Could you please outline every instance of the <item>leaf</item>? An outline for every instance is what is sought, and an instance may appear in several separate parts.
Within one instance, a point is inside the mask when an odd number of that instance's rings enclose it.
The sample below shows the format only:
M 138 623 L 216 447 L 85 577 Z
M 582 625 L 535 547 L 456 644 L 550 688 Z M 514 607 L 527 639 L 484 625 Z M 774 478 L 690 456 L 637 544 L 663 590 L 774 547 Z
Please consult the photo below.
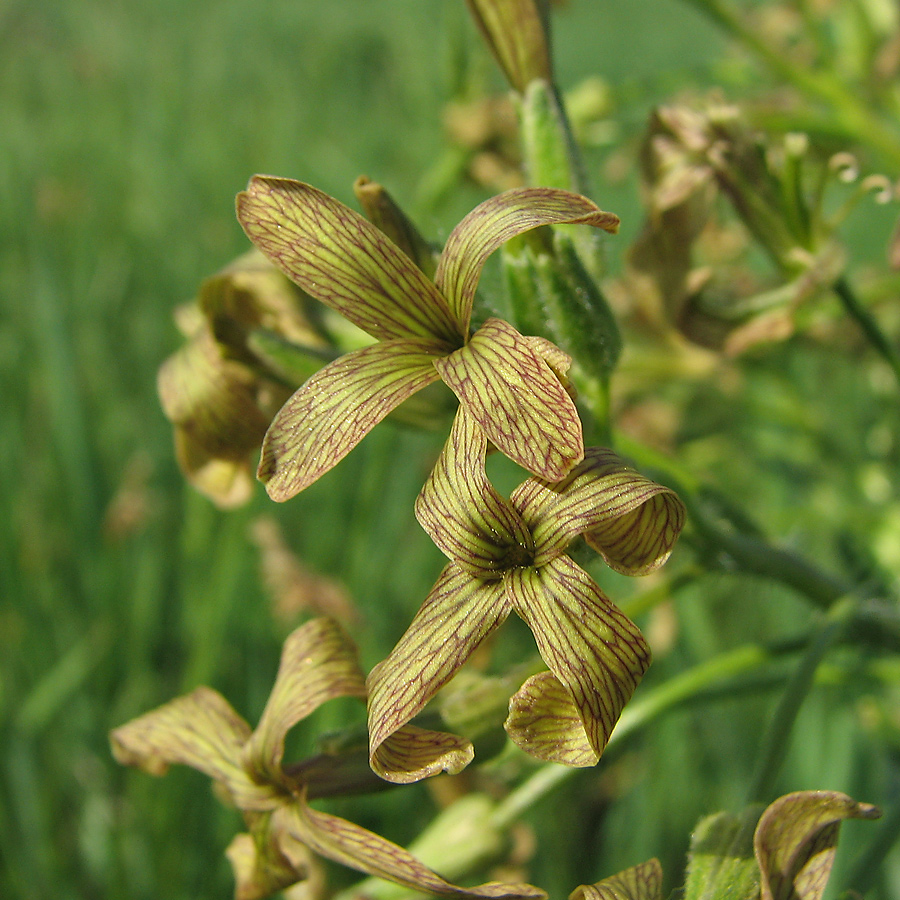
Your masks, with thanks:
M 650 650 L 637 626 L 609 601 L 588 575 L 566 556 L 561 556 L 538 568 L 512 570 L 506 577 L 507 594 L 516 611 L 526 622 L 533 633 L 542 657 L 549 668 L 570 694 L 580 716 L 587 740 L 599 759 L 622 711 L 650 663 Z
M 338 312 L 372 336 L 380 339 L 430 337 L 452 342 L 461 337 L 442 296 L 420 270 L 389 238 L 351 209 L 310 185 L 284 178 L 255 176 L 237 199 L 237 217 L 248 236 L 265 255 L 307 293 Z
M 416 500 L 416 517 L 424 529 L 447 557 L 474 576 L 484 578 L 497 577 L 508 568 L 511 556 L 517 553 L 531 555 L 533 546 L 531 536 L 507 500 L 494 489 L 486 475 L 484 464 L 487 442 L 484 434 L 471 415 L 464 408 L 460 408 L 438 461 Z
M 371 766 L 383 779 L 403 783 L 419 780 L 443 770 L 446 760 L 439 755 L 424 766 L 418 756 L 414 765 L 392 768 L 388 764 L 398 765 L 397 755 L 388 746 L 382 754 L 381 748 L 388 738 L 413 718 L 465 662 L 481 642 L 506 619 L 510 608 L 504 597 L 502 582 L 478 580 L 455 564 L 451 563 L 446 566 L 408 629 L 387 658 L 375 666 L 368 677 L 370 757 Z M 449 761 L 455 765 L 460 761 L 455 752 Z
M 241 809 L 268 809 L 274 804 L 274 794 L 269 786 L 254 784 L 242 766 L 242 750 L 250 735 L 250 728 L 219 693 L 207 687 L 199 687 L 189 694 L 176 699 L 117 728 L 110 734 L 113 756 L 122 764 L 136 766 L 154 775 L 163 775 L 170 764 L 183 764 L 202 772 L 224 787 L 236 806 Z
M 833 864 L 840 823 L 847 818 L 875 819 L 882 815 L 876 806 L 855 801 L 841 792 L 811 791 L 791 793 L 778 799 L 766 809 L 759 821 L 754 837 L 754 848 L 762 879 L 762 900 L 819 900 L 823 894 Z
M 662 893 L 662 869 L 658 860 L 652 859 L 644 863 L 631 867 L 592 885 L 583 885 L 575 889 L 569 896 L 569 900 L 660 900 Z
M 619 219 L 613 214 L 602 211 L 589 199 L 569 191 L 540 187 L 524 187 L 509 190 L 486 200 L 469 213 L 451 232 L 440 258 L 435 278 L 436 287 L 445 297 L 452 316 L 462 334 L 468 334 L 475 292 L 484 265 L 488 257 L 505 242 L 519 234 L 544 225 L 569 224 L 586 224 L 612 232 L 618 231 Z
M 438 379 L 433 363 L 434 341 L 415 339 L 382 342 L 344 355 L 315 374 L 290 398 L 275 417 L 264 439 L 258 473 L 272 499 L 278 501 L 290 499 L 338 463 L 378 422 L 415 392 Z
M 356 649 L 337 624 L 330 619 L 322 617 L 311 620 L 291 633 L 284 643 L 276 681 L 258 725 L 246 746 L 244 756 L 245 765 L 258 781 L 278 783 L 281 779 L 281 765 L 286 734 L 292 727 L 330 699 L 346 696 L 365 698 L 365 680 L 357 660 Z
M 434 363 L 442 379 L 454 392 L 490 440 L 500 451 L 532 473 L 551 481 L 559 480 L 584 457 L 581 423 L 573 401 L 550 367 L 532 347 L 531 343 L 506 322 L 492 317 L 487 320 L 465 347 Z
M 547 896 L 544 892 L 530 885 L 491 883 L 465 888 L 451 884 L 426 867 L 407 851 L 395 844 L 359 826 L 334 816 L 311 809 L 303 802 L 279 809 L 273 816 L 273 828 L 281 830 L 320 855 L 361 872 L 380 877 L 416 890 L 422 890 L 443 896 L 489 898 L 532 898 L 542 900 Z M 290 849 L 282 843 L 283 851 L 290 857 Z
M 757 900 L 759 893 L 759 870 L 753 855 L 753 831 L 759 817 L 759 806 L 750 806 L 738 816 L 723 812 L 706 817 L 699 822 L 692 836 L 686 879 L 685 900 Z
M 644 574 L 662 565 L 670 554 L 684 522 L 684 505 L 673 491 L 640 475 L 611 450 L 599 448 L 587 448 L 585 459 L 560 481 L 551 483 L 538 479 L 529 479 L 511 495 L 510 501 L 531 529 L 535 540 L 537 565 L 564 552 L 573 538 L 585 532 L 588 541 L 616 571 L 631 575 Z

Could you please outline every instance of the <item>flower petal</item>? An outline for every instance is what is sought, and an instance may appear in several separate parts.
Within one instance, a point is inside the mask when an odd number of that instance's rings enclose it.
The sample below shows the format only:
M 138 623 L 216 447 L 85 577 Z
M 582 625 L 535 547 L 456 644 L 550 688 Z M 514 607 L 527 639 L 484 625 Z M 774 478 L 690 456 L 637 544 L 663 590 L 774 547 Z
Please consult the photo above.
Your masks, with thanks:
M 584 460 L 559 482 L 552 483 L 530 478 L 512 493 L 510 500 L 533 532 L 536 548 L 535 564 L 539 565 L 563 552 L 575 536 L 585 533 L 588 543 L 598 551 L 614 570 L 632 575 L 644 574 L 662 565 L 669 556 L 684 523 L 685 512 L 683 504 L 673 491 L 642 476 L 611 450 L 600 448 L 587 448 Z
M 445 555 L 474 576 L 485 578 L 497 577 L 505 571 L 510 554 L 518 547 L 530 554 L 532 543 L 530 535 L 507 500 L 494 489 L 487 477 L 484 464 L 487 440 L 474 418 L 461 407 L 457 413 L 449 437 L 433 470 L 416 501 L 415 508 L 418 521 Z
M 261 782 L 276 782 L 280 781 L 285 736 L 292 727 L 328 700 L 343 696 L 365 697 L 365 679 L 357 660 L 356 649 L 335 622 L 325 617 L 311 620 L 290 634 L 284 644 L 275 684 L 259 723 L 246 746 L 244 759 L 248 770 Z
M 561 479 L 584 455 L 581 423 L 573 401 L 548 364 L 532 347 L 531 343 L 506 322 L 492 317 L 486 321 L 465 347 L 433 363 L 441 377 L 475 418 L 491 442 L 507 456 L 534 474 L 551 481 Z
M 460 337 L 443 297 L 421 271 L 389 238 L 351 209 L 310 185 L 284 178 L 255 176 L 237 199 L 237 217 L 248 236 L 265 255 L 307 293 L 334 309 L 375 338 L 433 337 L 453 342 Z
M 175 455 L 182 472 L 191 485 L 222 509 L 231 509 L 243 505 L 251 499 L 256 482 L 252 465 L 249 457 L 237 461 L 212 457 L 183 429 L 176 427 L 174 433 Z
M 277 845 L 265 834 L 238 833 L 225 851 L 233 872 L 235 880 L 235 900 L 261 900 L 298 882 L 307 879 L 314 862 L 311 853 L 300 845 L 296 846 L 296 862 L 289 862 Z M 261 823 L 263 828 L 268 828 L 267 823 Z M 305 864 L 300 863 L 305 855 Z
M 528 624 L 533 633 L 541 655 L 552 672 L 569 692 L 578 711 L 589 743 L 599 758 L 618 719 L 650 663 L 650 650 L 637 626 L 609 601 L 588 575 L 566 556 L 560 556 L 539 568 L 513 570 L 506 576 L 507 592 L 517 612 Z
M 582 885 L 575 889 L 569 896 L 568 900 L 659 900 L 662 895 L 662 867 L 657 859 L 652 859 L 644 863 L 631 867 L 592 885 Z
M 807 791 L 785 795 L 770 805 L 761 816 L 754 837 L 754 850 L 761 874 L 761 900 L 820 900 L 833 864 L 840 822 L 848 818 L 877 819 L 881 814 L 877 807 L 856 801 L 841 792 Z
M 440 755 L 425 766 L 416 755 L 416 764 L 408 770 L 387 767 L 381 749 L 391 736 L 410 721 L 457 671 L 481 642 L 504 621 L 510 610 L 501 581 L 482 581 L 451 562 L 446 566 L 411 624 L 389 656 L 374 667 L 368 677 L 370 761 L 373 769 L 385 779 L 402 783 L 418 780 L 445 769 L 445 761 Z M 458 764 L 459 758 L 454 755 L 448 762 Z M 392 755 L 391 748 L 387 747 L 384 754 Z
M 296 803 L 279 809 L 273 816 L 273 827 L 310 848 L 317 854 L 346 866 L 411 888 L 444 896 L 490 898 L 531 898 L 542 900 L 547 895 L 538 888 L 524 884 L 505 884 L 493 882 L 469 888 L 459 887 L 448 882 L 429 869 L 403 848 L 359 826 L 337 817 L 312 809 L 304 803 Z M 290 858 L 291 848 L 282 843 L 282 850 Z
M 294 496 L 339 462 L 378 422 L 412 394 L 436 380 L 438 376 L 432 364 L 435 346 L 433 341 L 417 339 L 390 341 L 372 345 L 344 355 L 315 374 L 292 396 L 277 414 L 265 437 L 258 473 L 272 499 L 282 501 Z
M 543 225 L 570 224 L 587 224 L 612 232 L 618 231 L 619 219 L 614 214 L 601 211 L 593 202 L 578 194 L 559 189 L 540 187 L 513 188 L 489 199 L 473 210 L 453 229 L 444 247 L 435 277 L 435 284 L 446 299 L 453 317 L 463 334 L 468 333 L 474 296 L 484 263 L 493 251 L 514 236 Z
M 119 763 L 140 767 L 153 775 L 163 775 L 171 763 L 187 765 L 211 777 L 225 788 L 236 806 L 241 809 L 263 809 L 272 805 L 272 792 L 269 787 L 255 784 L 242 767 L 242 750 L 250 735 L 250 728 L 219 693 L 207 687 L 199 687 L 189 694 L 176 699 L 117 728 L 110 735 L 113 754 Z
M 475 754 L 470 741 L 453 734 L 406 725 L 386 737 L 371 760 L 370 765 L 378 776 L 394 783 L 412 783 L 443 771 L 456 775 L 471 762 Z
M 579 711 L 571 695 L 557 678 L 551 672 L 542 672 L 528 679 L 510 700 L 508 717 L 504 726 L 512 741 L 529 754 L 543 761 L 558 763 L 573 767 L 588 767 L 596 764 L 600 757 L 588 740 Z

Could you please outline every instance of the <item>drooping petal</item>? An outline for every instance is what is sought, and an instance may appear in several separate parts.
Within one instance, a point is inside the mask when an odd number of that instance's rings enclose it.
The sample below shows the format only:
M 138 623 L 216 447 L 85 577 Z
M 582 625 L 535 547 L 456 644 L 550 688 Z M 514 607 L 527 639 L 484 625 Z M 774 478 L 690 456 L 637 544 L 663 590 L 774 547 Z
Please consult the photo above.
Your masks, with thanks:
M 446 299 L 453 317 L 463 334 L 468 333 L 474 296 L 484 263 L 493 251 L 514 236 L 543 225 L 572 224 L 586 224 L 612 232 L 618 231 L 619 219 L 614 214 L 602 211 L 591 201 L 581 195 L 559 189 L 540 187 L 513 188 L 487 200 L 474 209 L 453 229 L 444 247 L 435 277 L 435 284 Z
M 246 747 L 244 759 L 247 767 L 260 782 L 271 781 L 277 783 L 280 778 L 285 736 L 292 727 L 328 700 L 343 696 L 365 697 L 365 678 L 359 666 L 355 648 L 337 624 L 328 618 L 315 618 L 289 634 L 284 644 L 275 684 L 259 723 Z
M 637 626 L 609 601 L 588 575 L 567 556 L 560 556 L 539 568 L 513 570 L 506 575 L 507 593 L 516 610 L 533 632 L 540 654 L 552 672 L 569 692 L 578 711 L 588 741 L 599 758 L 622 711 L 650 663 L 650 650 Z
M 568 900 L 660 900 L 662 893 L 662 867 L 657 859 L 652 859 L 644 863 L 631 867 L 592 885 L 582 885 L 575 889 L 569 896 Z
M 504 726 L 511 739 L 524 751 L 543 761 L 554 762 L 574 767 L 587 767 L 597 764 L 599 756 L 588 740 L 579 711 L 571 694 L 551 672 L 542 672 L 528 679 L 510 700 L 508 717 Z
M 544 899 L 547 895 L 539 889 L 527 884 L 505 884 L 493 882 L 469 888 L 459 887 L 448 882 L 429 869 L 403 848 L 359 826 L 337 817 L 315 810 L 301 802 L 280 808 L 273 816 L 273 826 L 322 856 L 361 872 L 383 878 L 415 890 L 425 891 L 443 896 L 505 899 L 524 898 Z M 291 848 L 282 844 L 283 851 L 290 858 Z
M 474 417 L 491 442 L 504 454 L 534 474 L 550 481 L 559 480 L 583 458 L 584 450 L 581 423 L 573 401 L 550 367 L 525 338 L 506 322 L 492 317 L 487 320 L 465 347 L 433 363 L 440 376 Z
M 163 775 L 170 764 L 184 764 L 206 774 L 224 787 L 239 809 L 265 809 L 272 805 L 272 790 L 266 786 L 254 784 L 241 765 L 243 748 L 250 735 L 250 728 L 219 693 L 207 687 L 199 687 L 189 694 L 174 700 L 115 729 L 110 736 L 113 755 L 122 764 L 136 766 L 154 775 Z
M 256 176 L 237 198 L 237 216 L 248 237 L 281 270 L 310 295 L 334 309 L 375 338 L 432 337 L 453 342 L 461 337 L 442 296 L 414 263 L 378 229 L 348 207 L 314 187 L 290 179 Z
M 315 374 L 292 396 L 277 414 L 265 436 L 258 473 L 272 499 L 282 501 L 294 496 L 339 462 L 374 426 L 408 397 L 438 378 L 433 366 L 434 342 L 418 339 L 378 343 L 344 355 Z
M 446 566 L 411 624 L 389 656 L 373 668 L 368 678 L 370 761 L 373 769 L 385 779 L 402 783 L 419 780 L 444 769 L 446 761 L 456 765 L 460 760 L 456 754 L 448 761 L 440 755 L 424 764 L 418 751 L 408 766 L 398 768 L 397 747 L 385 749 L 393 764 L 392 769 L 387 766 L 381 749 L 390 736 L 412 719 L 465 662 L 478 645 L 505 620 L 510 610 L 501 581 L 482 581 L 451 562 Z
M 789 794 L 778 799 L 765 810 L 758 823 L 754 837 L 754 849 L 761 875 L 761 900 L 820 900 L 833 864 L 840 823 L 847 818 L 877 819 L 881 814 L 877 807 L 856 801 L 841 792 L 809 791 Z
M 458 410 L 448 439 L 434 468 L 416 501 L 415 508 L 418 521 L 445 555 L 471 574 L 483 578 L 497 577 L 507 568 L 510 555 L 519 549 L 530 554 L 532 543 L 530 535 L 507 500 L 496 491 L 487 477 L 484 464 L 487 440 L 471 414 L 462 407 Z
M 175 454 L 179 465 L 185 477 L 194 487 L 222 509 L 231 509 L 242 505 L 251 499 L 256 482 L 254 470 L 249 456 L 241 460 L 221 459 L 211 456 L 182 429 L 176 427 L 174 433 Z
M 509 499 L 533 532 L 536 549 L 535 563 L 539 565 L 563 552 L 574 537 L 584 533 L 589 544 L 598 551 L 613 569 L 631 575 L 644 574 L 662 565 L 670 554 L 684 522 L 685 512 L 683 504 L 673 491 L 642 476 L 611 450 L 600 448 L 586 448 L 584 460 L 559 482 L 553 483 L 531 478 L 514 491 Z

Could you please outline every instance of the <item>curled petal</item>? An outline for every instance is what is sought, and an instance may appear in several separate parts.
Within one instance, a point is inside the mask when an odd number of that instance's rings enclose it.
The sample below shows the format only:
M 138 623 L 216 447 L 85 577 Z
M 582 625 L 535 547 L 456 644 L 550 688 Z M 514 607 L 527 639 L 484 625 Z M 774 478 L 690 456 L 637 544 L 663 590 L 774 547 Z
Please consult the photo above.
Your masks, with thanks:
M 459 887 L 448 882 L 429 869 L 411 854 L 399 846 L 359 826 L 337 817 L 312 809 L 304 803 L 296 803 L 279 809 L 273 816 L 273 829 L 279 830 L 294 842 L 300 842 L 322 856 L 361 872 L 383 878 L 412 889 L 445 896 L 508 899 L 523 898 L 544 899 L 546 893 L 528 884 L 505 884 L 493 882 L 469 888 Z M 290 848 L 283 845 L 282 849 L 290 859 Z
M 430 337 L 452 341 L 460 338 L 444 299 L 416 265 L 377 228 L 343 204 L 312 186 L 288 179 L 256 176 L 237 198 L 237 217 L 251 241 L 282 271 L 311 296 L 334 309 L 369 334 L 380 339 Z
M 537 565 L 564 552 L 571 540 L 579 534 L 585 534 L 588 543 L 598 551 L 613 569 L 631 575 L 644 574 L 662 565 L 670 554 L 684 522 L 684 505 L 673 491 L 642 476 L 611 450 L 600 448 L 587 448 L 584 460 L 561 481 L 554 483 L 531 479 L 522 484 L 509 499 L 532 530 L 535 539 Z
M 344 355 L 315 374 L 292 396 L 277 414 L 265 437 L 258 473 L 273 500 L 287 500 L 308 486 L 336 464 L 382 419 L 412 394 L 436 380 L 438 376 L 432 364 L 435 347 L 434 342 L 418 339 L 378 343 Z
M 412 719 L 465 662 L 480 643 L 506 619 L 511 607 L 505 602 L 502 581 L 481 581 L 451 562 L 444 570 L 408 629 L 389 656 L 373 668 L 368 678 L 370 761 L 373 769 L 386 780 L 404 783 L 418 780 L 441 771 L 447 761 L 456 766 L 461 759 L 455 753 L 448 761 L 440 754 L 424 764 L 420 753 L 416 753 L 415 764 L 401 769 L 388 767 L 385 757 L 397 764 L 396 747 L 382 747 L 389 738 Z
M 579 711 L 571 694 L 551 672 L 542 672 L 528 679 L 510 700 L 509 715 L 504 726 L 510 737 L 522 750 L 543 761 L 554 762 L 574 767 L 588 767 L 597 764 L 599 756 L 588 740 Z
M 308 622 L 290 634 L 284 644 L 276 681 L 260 721 L 246 747 L 244 759 L 248 768 L 260 782 L 280 780 L 285 735 L 295 724 L 309 715 L 323 703 L 336 697 L 347 696 L 365 697 L 365 679 L 358 663 L 355 648 L 336 623 L 327 618 L 317 618 Z
M 778 799 L 765 810 L 758 823 L 754 837 L 754 850 L 761 875 L 761 900 L 819 900 L 823 893 L 833 864 L 840 823 L 847 818 L 877 819 L 881 814 L 877 807 L 856 801 L 841 792 L 809 791 L 789 794 Z
M 582 885 L 575 889 L 569 896 L 568 900 L 660 900 L 662 893 L 662 867 L 657 859 L 652 859 L 644 863 L 631 867 L 592 885 Z
M 492 252 L 514 236 L 543 225 L 585 224 L 616 232 L 620 221 L 614 214 L 602 211 L 593 202 L 578 194 L 563 190 L 543 187 L 527 187 L 512 189 L 486 200 L 466 216 L 451 232 L 440 258 L 434 282 L 446 299 L 453 317 L 463 334 L 468 333 L 474 296 L 484 263 Z
M 239 809 L 264 809 L 272 806 L 272 792 L 268 787 L 255 784 L 242 767 L 242 750 L 250 735 L 250 728 L 219 693 L 207 687 L 199 687 L 189 694 L 174 700 L 114 730 L 110 736 L 113 754 L 119 763 L 140 767 L 153 775 L 163 775 L 170 764 L 183 764 L 206 774 L 224 787 Z
M 512 326 L 501 320 L 492 318 L 487 320 L 465 347 L 434 363 L 441 377 L 475 419 L 488 438 L 499 450 L 533 474 L 551 481 L 559 480 L 584 457 L 581 423 L 573 401 L 548 364 Z
M 580 716 L 587 740 L 599 759 L 622 711 L 650 663 L 650 650 L 637 626 L 610 602 L 588 575 L 566 556 L 561 556 L 538 568 L 512 570 L 506 577 L 507 593 L 517 612 L 529 625 L 545 663 L 569 693 Z
M 510 555 L 518 548 L 530 554 L 532 547 L 531 536 L 507 500 L 494 489 L 486 475 L 484 464 L 487 442 L 483 432 L 470 414 L 462 406 L 458 411 L 450 434 L 436 465 L 417 499 L 415 509 L 419 522 L 439 548 L 462 568 L 480 578 L 498 577 L 507 567 Z
M 211 456 L 182 429 L 175 427 L 174 438 L 176 458 L 186 478 L 194 487 L 222 509 L 231 509 L 242 505 L 250 500 L 256 483 L 252 465 L 249 456 L 239 460 L 222 459 Z
M 411 783 L 442 771 L 457 775 L 473 760 L 474 752 L 471 742 L 453 734 L 406 725 L 386 737 L 372 758 L 371 764 L 378 776 L 395 783 Z

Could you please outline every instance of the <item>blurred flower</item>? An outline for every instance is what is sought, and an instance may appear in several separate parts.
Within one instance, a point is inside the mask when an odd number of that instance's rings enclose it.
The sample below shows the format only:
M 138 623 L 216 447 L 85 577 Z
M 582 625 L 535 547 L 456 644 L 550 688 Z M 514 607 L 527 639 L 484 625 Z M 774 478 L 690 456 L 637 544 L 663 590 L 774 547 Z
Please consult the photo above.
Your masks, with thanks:
M 202 687 L 114 730 L 110 737 L 116 760 L 160 776 L 170 764 L 188 765 L 212 777 L 222 798 L 242 811 L 250 832 L 237 836 L 226 853 L 235 872 L 237 900 L 259 899 L 306 878 L 311 866 L 310 851 L 364 873 L 379 876 L 408 887 L 449 896 L 503 898 L 544 898 L 543 892 L 528 885 L 490 883 L 472 888 L 460 888 L 442 879 L 402 848 L 359 826 L 309 807 L 307 798 L 317 793 L 316 772 L 329 773 L 333 793 L 340 790 L 341 767 L 314 760 L 285 770 L 282 764 L 287 731 L 328 700 L 342 696 L 365 697 L 365 687 L 354 649 L 337 626 L 328 619 L 314 619 L 292 633 L 286 640 L 275 685 L 255 732 L 216 691 Z
M 416 502 L 416 517 L 450 561 L 397 647 L 369 675 L 370 764 L 388 781 L 409 782 L 434 774 L 445 761 L 427 759 L 417 746 L 404 755 L 394 735 L 449 681 L 477 647 L 513 610 L 529 625 L 549 671 L 530 677 L 512 700 L 506 729 L 517 744 L 536 757 L 576 766 L 596 764 L 620 714 L 650 662 L 650 650 L 639 630 L 565 552 L 579 534 L 617 571 L 635 576 L 654 570 L 668 558 L 683 523 L 684 508 L 674 492 L 639 475 L 610 450 L 589 448 L 583 461 L 558 483 L 530 477 L 506 500 L 493 489 L 484 470 L 486 440 L 467 410 L 461 408 L 439 461 Z
M 511 190 L 483 202 L 453 230 L 441 255 L 433 281 L 374 226 L 335 199 L 306 184 L 285 179 L 256 176 L 237 200 L 238 218 L 252 241 L 300 287 L 377 339 L 377 343 L 346 354 L 311 377 L 280 410 L 266 434 L 258 474 L 273 499 L 284 500 L 298 493 L 335 465 L 389 412 L 424 387 L 442 378 L 497 448 L 530 471 L 551 479 L 559 479 L 583 457 L 581 425 L 574 404 L 543 354 L 546 343 L 526 338 L 501 319 L 489 318 L 472 336 L 470 325 L 476 286 L 487 257 L 510 238 L 541 225 L 581 223 L 615 231 L 619 220 L 579 195 L 559 190 L 532 188 Z

